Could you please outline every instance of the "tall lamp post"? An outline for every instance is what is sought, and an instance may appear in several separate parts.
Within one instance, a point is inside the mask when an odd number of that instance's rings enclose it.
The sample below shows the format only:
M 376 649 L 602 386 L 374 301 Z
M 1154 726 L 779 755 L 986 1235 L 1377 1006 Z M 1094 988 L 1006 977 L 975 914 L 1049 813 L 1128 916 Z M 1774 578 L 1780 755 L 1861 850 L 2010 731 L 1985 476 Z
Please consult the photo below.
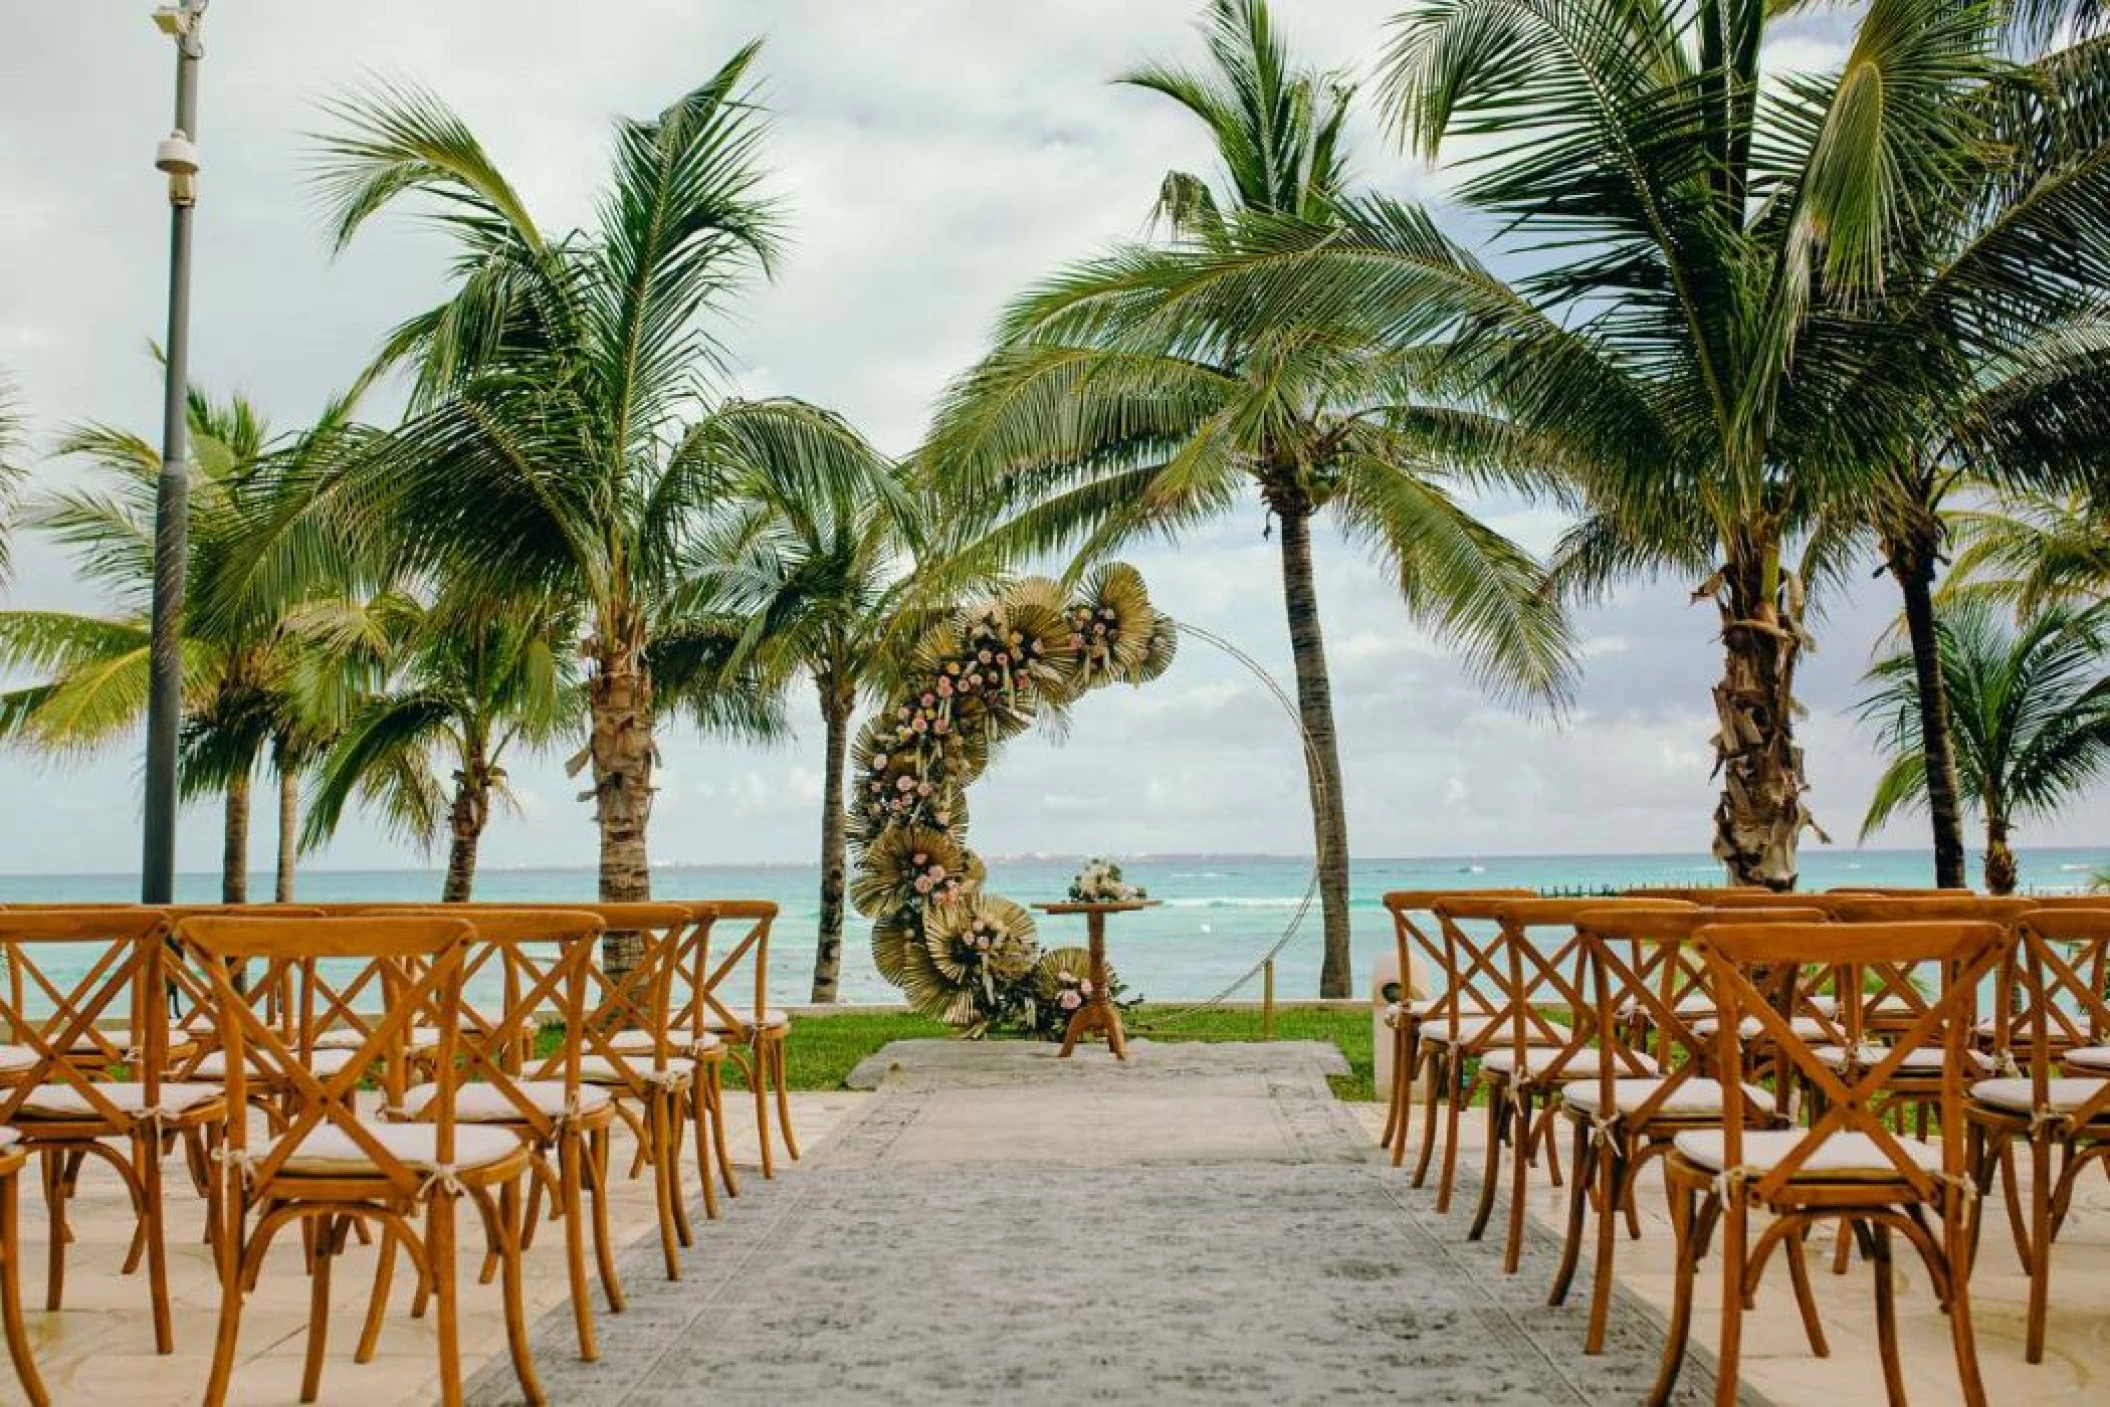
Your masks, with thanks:
M 158 146 L 155 166 L 168 175 L 171 227 L 162 463 L 158 481 L 151 629 L 141 897 L 147 903 L 173 902 L 178 795 L 177 756 L 182 700 L 182 625 L 187 567 L 188 447 L 186 412 L 191 238 L 199 165 L 195 144 L 198 68 L 203 56 L 202 27 L 208 0 L 186 0 L 154 10 L 154 23 L 175 42 L 177 61 L 174 130 Z

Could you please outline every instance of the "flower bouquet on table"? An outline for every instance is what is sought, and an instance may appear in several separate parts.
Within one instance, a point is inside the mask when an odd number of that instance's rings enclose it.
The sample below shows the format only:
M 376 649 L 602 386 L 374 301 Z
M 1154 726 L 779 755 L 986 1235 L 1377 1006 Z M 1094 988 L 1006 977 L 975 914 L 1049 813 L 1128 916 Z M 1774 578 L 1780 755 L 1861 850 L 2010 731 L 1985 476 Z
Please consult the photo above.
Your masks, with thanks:
M 1147 899 L 1147 890 L 1126 881 L 1119 863 L 1096 857 L 1087 861 L 1086 865 L 1072 879 L 1068 893 L 1070 902 L 1100 904 L 1137 902 Z

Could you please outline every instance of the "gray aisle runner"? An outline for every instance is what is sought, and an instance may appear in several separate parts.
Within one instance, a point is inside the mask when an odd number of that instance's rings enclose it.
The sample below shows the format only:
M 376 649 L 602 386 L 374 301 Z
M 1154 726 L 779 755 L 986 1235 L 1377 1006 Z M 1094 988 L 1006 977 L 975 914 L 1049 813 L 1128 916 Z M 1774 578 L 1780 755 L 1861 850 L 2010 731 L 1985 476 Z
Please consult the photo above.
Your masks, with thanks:
M 1326 1088 L 1340 1056 L 1325 1045 L 1133 1045 L 1130 1065 L 1116 1068 L 1101 1047 L 1057 1063 L 1051 1047 L 1020 1043 L 905 1042 L 885 1049 L 858 1072 L 883 1093 L 822 1148 L 769 1184 L 751 1175 L 723 1221 L 703 1225 L 679 1285 L 662 1280 L 655 1237 L 625 1257 L 626 1314 L 599 1317 L 602 1361 L 579 1363 L 566 1310 L 536 1329 L 538 1365 L 553 1403 L 669 1407 L 703 1400 L 898 1403 L 1060 1402 L 1247 1403 L 1402 1400 L 1422 1404 L 1636 1403 L 1652 1378 L 1662 1342 L 1656 1318 L 1630 1300 L 1617 1305 L 1607 1354 L 1582 1356 L 1584 1293 L 1559 1312 L 1544 1307 L 1555 1246 L 1535 1232 L 1518 1276 L 1502 1277 L 1497 1245 L 1465 1243 L 1463 1214 L 1435 1217 L 1428 1197 L 1374 1158 L 1367 1135 Z M 477 1376 L 469 1397 L 479 1405 L 517 1401 L 517 1387 L 502 1356 Z M 1706 1364 L 1690 1362 L 1681 1401 L 1712 1400 Z

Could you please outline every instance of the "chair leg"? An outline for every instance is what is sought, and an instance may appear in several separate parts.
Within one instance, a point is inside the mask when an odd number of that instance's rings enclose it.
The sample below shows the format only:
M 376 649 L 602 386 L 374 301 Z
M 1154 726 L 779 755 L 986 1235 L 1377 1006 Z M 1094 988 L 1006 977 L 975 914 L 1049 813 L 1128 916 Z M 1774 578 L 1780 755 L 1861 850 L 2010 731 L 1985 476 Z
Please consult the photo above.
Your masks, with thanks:
M 789 1101 L 788 1078 L 788 1030 L 783 1034 L 766 1041 L 772 1052 L 768 1063 L 771 1070 L 777 1111 L 777 1129 L 787 1155 L 791 1161 L 798 1162 L 801 1156 L 792 1121 Z
M 1745 1308 L 1745 1259 L 1748 1247 L 1746 1206 L 1741 1191 L 1733 1188 L 1724 1197 L 1722 1221 L 1722 1298 L 1720 1336 L 1716 1364 L 1717 1381 L 1716 1388 L 1717 1407 L 1737 1407 L 1743 1312 Z
M 159 1134 L 152 1125 L 134 1135 L 134 1165 L 140 1186 L 140 1225 L 144 1235 L 154 1330 L 157 1352 L 166 1356 L 175 1350 L 169 1290 Z
M 1575 1120 L 1573 1126 L 1573 1176 L 1568 1192 L 1568 1214 L 1560 1259 L 1548 1298 L 1548 1307 L 1558 1307 L 1564 1303 L 1577 1268 L 1595 1165 L 1589 1126 L 1580 1120 Z
M 1617 1211 L 1624 1192 L 1631 1207 L 1632 1165 L 1619 1142 L 1609 1141 L 1597 1152 L 1599 1199 L 1596 1249 L 1593 1267 L 1592 1295 L 1586 1332 L 1585 1354 L 1594 1355 L 1603 1353 L 1612 1295 Z M 1578 1185 L 1584 1181 L 1578 1171 Z
M 204 1407 L 221 1407 L 225 1400 L 237 1349 L 245 1289 L 243 1268 L 244 1242 L 240 1228 L 244 1214 L 241 1194 L 231 1189 L 227 1202 L 228 1229 L 224 1232 L 221 1265 L 221 1302 L 213 1358 L 203 1399 Z
M 1431 1047 L 1426 1088 L 1423 1099 L 1423 1129 L 1411 1183 L 1417 1189 L 1425 1184 L 1435 1148 L 1439 1100 L 1449 1087 L 1451 1066 L 1446 1046 Z M 1394 1167 L 1402 1164 L 1405 1146 L 1403 1133 L 1401 1143 L 1394 1149 Z M 1440 1202 L 1437 1210 L 1444 1210 Z
M 1870 1229 L 1873 1247 L 1876 1313 L 1879 1350 L 1890 1407 L 1904 1407 L 1907 1401 L 1897 1336 L 1896 1309 L 1896 1288 L 1892 1260 L 1892 1231 L 1887 1223 L 1875 1222 Z
M 613 1232 L 610 1224 L 608 1202 L 611 1168 L 609 1131 L 603 1129 L 593 1133 L 590 1155 L 593 1184 L 594 1241 L 597 1266 L 603 1291 L 613 1313 L 622 1313 L 625 1308 L 625 1301 L 614 1258 Z
M 666 1099 L 656 1097 L 648 1107 L 647 1122 L 655 1166 L 653 1181 L 656 1198 L 666 1277 L 670 1281 L 681 1280 L 678 1244 L 677 1219 L 674 1212 L 672 1184 L 667 1174 L 668 1150 Z
M 49 1407 L 50 1398 L 36 1366 L 27 1335 L 19 1276 L 18 1172 L 11 1171 L 0 1177 L 0 1318 L 15 1373 L 25 1395 L 32 1407 Z
M 765 1180 L 773 1179 L 774 1173 L 771 1145 L 768 1093 L 765 1069 L 767 1059 L 762 1038 L 758 1031 L 753 1038 L 751 1046 L 752 1057 L 747 1072 L 753 1095 L 761 1171 Z
M 1488 1092 L 1484 1165 L 1480 1194 L 1468 1233 L 1468 1240 L 1479 1241 L 1493 1212 L 1497 1185 L 1500 1179 L 1502 1148 L 1509 1131 L 1514 1112 L 1506 1087 L 1491 1087 Z
M 669 1185 L 670 1203 L 674 1213 L 677 1237 L 681 1246 L 686 1249 L 694 1245 L 695 1233 L 689 1216 L 682 1169 L 681 1155 L 685 1140 L 685 1101 L 677 1091 L 663 1091 L 657 1096 L 663 1105 L 664 1135 L 663 1149 L 664 1173 Z
M 331 1271 L 336 1249 L 335 1218 L 325 1216 L 320 1220 L 310 1275 L 310 1313 L 302 1376 L 301 1403 L 311 1403 L 317 1400 L 326 1345 L 329 1318 Z
M 1986 1407 L 1986 1395 L 1978 1360 L 1968 1286 L 1968 1273 L 1957 1269 L 1960 1254 L 1970 1229 L 1959 1225 L 1957 1212 L 1954 1208 L 1946 1219 L 1950 1288 L 1949 1320 L 1959 1375 L 1959 1384 L 1967 1407 Z M 1980 1207 L 1965 1207 L 1961 1214 L 1975 1220 Z
M 728 1197 L 736 1198 L 739 1194 L 739 1181 L 730 1155 L 725 1111 L 724 1092 L 721 1065 L 714 1063 L 702 1067 L 707 1073 L 712 1142 L 721 1183 Z
M 2051 1207 L 2053 1174 L 2049 1134 L 2040 1132 L 2030 1138 L 2031 1180 L 2028 1202 L 2029 1229 L 2026 1267 L 2029 1281 L 2026 1327 L 2025 1360 L 2035 1365 L 2043 1360 L 2046 1334 L 2053 1229 Z
M 1792 1286 L 1812 1354 L 1821 1359 L 1829 1356 L 1828 1344 L 1819 1316 L 1808 1268 L 1807 1249 L 1801 1234 L 1785 1237 L 1784 1252 L 1788 1261 Z
M 524 1306 L 521 1250 L 518 1237 L 522 1199 L 518 1178 L 507 1181 L 500 1192 L 500 1213 L 497 1230 L 502 1267 L 501 1278 L 508 1347 L 517 1378 L 529 1407 L 543 1407 L 548 1401 L 535 1370 Z M 583 1263 L 574 1279 L 574 1294 L 584 1303 Z M 567 1218 L 567 1240 L 572 1240 L 577 1227 L 577 1217 Z M 573 1196 L 576 1211 L 576 1182 L 567 1189 Z M 566 1143 L 576 1149 L 576 1138 L 567 1136 Z M 585 1321 L 591 1334 L 590 1313 Z M 576 1171 L 576 1152 L 572 1162 Z
M 1400 1133 L 1402 1091 L 1408 1087 L 1403 1066 L 1406 1033 L 1404 1027 L 1395 1025 L 1391 1029 L 1392 1065 L 1392 1077 L 1389 1083 L 1387 1115 L 1378 1143 L 1379 1148 L 1391 1150 L 1396 1136 Z
M 1449 1084 L 1444 1117 L 1444 1144 L 1436 1206 L 1438 1213 L 1447 1213 L 1454 1182 L 1458 1154 L 1460 1122 L 1469 1087 L 1462 1052 L 1454 1045 L 1448 1048 Z
M 439 1397 L 442 1407 L 462 1407 L 463 1391 L 459 1336 L 457 1251 L 456 1244 L 456 1208 L 454 1198 L 443 1191 L 428 1199 L 427 1253 L 432 1265 L 432 1286 L 439 1367 Z
M 1514 1275 L 1519 1267 L 1525 1216 L 1529 1200 L 1532 1161 L 1528 1155 L 1530 1146 L 1535 1137 L 1542 1136 L 1549 1163 L 1557 1167 L 1557 1158 L 1549 1132 L 1543 1135 L 1534 1132 L 1539 1129 L 1533 1105 L 1533 1095 L 1529 1086 L 1519 1084 L 1513 1087 L 1517 1105 L 1513 1116 L 1513 1136 L 1517 1141 L 1512 1162 L 1512 1184 L 1503 1255 L 1503 1271 L 1505 1275 Z M 1560 1183 L 1556 1173 L 1555 1186 Z
M 367 1364 L 375 1355 L 387 1308 L 397 1250 L 397 1236 L 392 1229 L 385 1227 L 381 1230 L 374 1282 L 359 1342 L 354 1355 L 354 1363 Z
M 50 1230 L 47 1251 L 47 1279 L 45 1311 L 57 1312 L 62 1308 L 65 1270 L 65 1248 L 71 1237 L 66 1215 L 66 1184 L 63 1167 L 64 1153 L 58 1150 L 45 1150 L 40 1153 L 40 1169 L 47 1209 L 47 1219 Z
M 1700 1253 L 1694 1194 L 1690 1190 L 1670 1187 L 1670 1208 L 1676 1246 L 1672 1310 L 1666 1330 L 1664 1351 L 1657 1378 L 1646 1398 L 1647 1407 L 1668 1407 L 1681 1372 L 1690 1333 L 1698 1260 Z
M 584 1361 L 597 1361 L 599 1356 L 587 1286 L 586 1253 L 587 1226 L 583 1203 L 581 1159 L 583 1149 L 581 1135 L 567 1127 L 558 1134 L 559 1200 L 562 1210 L 564 1247 L 580 1357 Z M 510 1221 L 509 1205 L 520 1200 L 516 1183 L 508 1183 L 502 1202 L 503 1220 Z M 516 1258 L 520 1247 L 517 1243 L 509 1250 Z M 510 1301 L 514 1289 L 509 1282 L 506 1293 Z M 524 1217 L 521 1241 L 525 1240 L 524 1226 L 529 1219 Z M 517 1266 L 504 1272 L 512 1276 Z M 506 1231 L 509 1236 L 513 1228 L 508 1224 Z
M 699 1062 L 690 1089 L 690 1118 L 700 1185 L 707 1219 L 716 1221 L 721 1215 L 717 1194 L 717 1187 L 709 1150 L 710 1095 L 707 1085 L 707 1067 Z

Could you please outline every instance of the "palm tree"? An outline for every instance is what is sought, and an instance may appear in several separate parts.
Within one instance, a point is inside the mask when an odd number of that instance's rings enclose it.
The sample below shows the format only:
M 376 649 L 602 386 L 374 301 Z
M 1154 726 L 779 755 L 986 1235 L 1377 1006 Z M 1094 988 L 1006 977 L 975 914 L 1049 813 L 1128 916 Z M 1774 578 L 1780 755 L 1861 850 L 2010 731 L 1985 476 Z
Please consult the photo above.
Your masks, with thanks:
M 2028 130 L 2077 160 L 1947 258 L 1947 288 L 1975 287 L 1974 316 L 1936 343 L 1899 338 L 1887 281 L 1929 267 L 1962 189 L 1983 189 L 1988 150 L 2017 111 L 2002 7 L 1941 0 L 1883 0 L 1863 10 L 1842 72 L 1761 83 L 1771 24 L 1800 7 L 1735 0 L 1432 0 L 1402 17 L 1386 63 L 1388 95 L 1406 138 L 1432 158 L 1461 136 L 1478 143 L 1457 200 L 1499 231 L 1494 249 L 1517 270 L 1505 279 L 1408 205 L 1376 197 L 1343 203 L 1330 227 L 1250 221 L 1180 298 L 1186 318 L 1235 309 L 1282 320 L 1358 315 L 1423 353 L 1415 394 L 1429 435 L 1451 456 L 1487 469 L 1558 471 L 1586 510 L 1555 564 L 1562 585 L 1583 593 L 1636 574 L 1684 573 L 1720 614 L 1724 674 L 1713 695 L 1720 793 L 1713 848 L 1735 882 L 1789 889 L 1810 815 L 1796 728 L 1795 672 L 1809 644 L 1808 592 L 1843 573 L 1855 525 L 1869 522 L 1885 466 L 1904 461 L 1929 401 L 1953 398 L 1965 368 L 2006 356 L 2098 295 L 2110 264 L 2109 175 L 2087 96 L 2104 59 L 2100 41 L 2064 53 L 2064 85 L 2041 96 L 2045 119 Z
M 1463 480 L 1426 451 L 1419 424 L 1394 412 L 1398 395 L 1415 375 L 1416 353 L 1395 351 L 1354 308 L 1310 318 L 1231 302 L 1191 317 L 1195 289 L 1236 245 L 1239 220 L 1266 219 L 1324 231 L 1342 197 L 1338 136 L 1350 93 L 1334 79 L 1291 66 L 1259 0 L 1225 0 L 1212 8 L 1211 71 L 1145 70 L 1128 80 L 1177 99 L 1209 127 L 1227 176 L 1219 191 L 1193 175 L 1168 176 L 1159 203 L 1178 235 L 1171 245 L 1132 247 L 1070 269 L 1015 302 L 1005 315 L 996 351 L 948 392 L 924 454 L 950 500 L 1002 509 L 1003 519 L 976 548 L 1010 557 L 1072 549 L 1079 568 L 1144 535 L 1172 536 L 1258 500 L 1277 539 L 1306 754 L 1326 932 L 1321 994 L 1346 997 L 1352 989 L 1345 792 L 1313 568 L 1313 519 L 1326 513 L 1383 564 L 1413 615 L 1458 639 L 1485 677 L 1522 693 L 1561 695 L 1571 662 L 1567 628 L 1531 557 L 1472 516 L 1453 494 Z
M 187 401 L 193 447 L 188 604 L 183 632 L 185 663 L 182 788 L 186 797 L 223 794 L 222 899 L 246 903 L 252 778 L 258 758 L 275 737 L 295 725 L 293 683 L 309 621 L 345 589 L 354 574 L 345 556 L 312 531 L 288 538 L 312 570 L 280 596 L 236 595 L 225 584 L 234 562 L 247 559 L 246 524 L 271 492 L 274 460 L 298 461 L 356 436 L 349 397 L 333 401 L 313 428 L 278 441 L 250 402 L 239 395 L 219 403 L 194 390 Z M 0 661 L 45 675 L 43 682 L 0 695 L 0 733 L 57 756 L 95 751 L 129 732 L 144 717 L 156 491 L 161 454 L 146 438 L 107 426 L 85 426 L 66 435 L 58 452 L 86 459 L 104 483 L 55 491 L 31 503 L 24 520 L 72 551 L 82 575 L 111 598 L 110 614 L 54 611 L 0 611 Z
M 707 324 L 751 275 L 769 272 L 777 248 L 778 212 L 759 192 L 760 115 L 745 88 L 754 44 L 652 119 L 618 121 L 612 169 L 590 229 L 548 238 L 467 126 L 431 93 L 386 87 L 335 104 L 339 133 L 325 141 L 321 188 L 341 248 L 378 212 L 406 198 L 422 198 L 458 246 L 448 300 L 400 326 L 381 360 L 408 368 L 415 388 L 408 418 L 378 453 L 348 459 L 309 484 L 310 503 L 344 514 L 362 538 L 469 595 L 576 602 L 583 613 L 589 736 L 571 768 L 589 771 L 600 838 L 599 895 L 610 902 L 650 897 L 647 841 L 661 706 L 655 662 L 682 626 L 671 609 L 692 564 L 684 550 L 742 470 L 781 461 L 820 478 L 861 473 L 869 451 L 834 419 L 794 400 L 712 400 L 705 378 L 720 358 Z M 611 942 L 610 962 L 624 966 L 632 945 Z
M 1984 884 L 1994 894 L 2014 893 L 2019 875 L 2009 838 L 2017 821 L 2050 815 L 2110 768 L 2110 675 L 2106 675 L 2106 648 L 2110 648 L 2110 606 L 2049 608 L 2016 624 L 1990 600 L 1972 600 L 1951 604 L 1938 621 L 1943 671 L 1955 734 L 1958 769 L 1964 792 L 1985 827 Z M 1900 809 L 1924 804 L 1927 793 L 1913 657 L 1908 650 L 1879 661 L 1868 676 L 1877 689 L 1860 705 L 1863 717 L 1879 725 L 1881 745 L 1893 760 L 1877 786 L 1861 830 L 1864 840 Z
M 1977 506 L 1952 510 L 1946 516 L 1946 529 L 1957 547 L 1944 599 L 1983 594 L 2027 615 L 2048 605 L 2082 605 L 2110 598 L 2110 505 L 2086 492 L 2008 492 Z
M 698 618 L 721 622 L 730 642 L 722 668 L 746 674 L 754 686 L 773 694 L 803 677 L 815 688 L 824 734 L 819 922 L 811 1000 L 819 1004 L 836 1001 L 843 932 L 847 858 L 843 788 L 852 716 L 860 700 L 885 694 L 906 648 L 932 613 L 923 603 L 930 579 L 909 574 L 908 563 L 922 536 L 919 519 L 925 510 L 899 474 L 874 451 L 868 473 L 853 482 L 817 482 L 797 464 L 778 459 L 754 464 L 727 487 L 738 510 L 703 552 L 695 584 L 682 604 Z
M 394 598 L 387 610 L 398 665 L 391 686 L 358 700 L 320 761 L 319 776 L 301 839 L 304 850 L 319 847 L 335 833 L 348 807 L 357 800 L 383 817 L 393 830 L 429 849 L 444 827 L 449 846 L 442 902 L 466 902 L 472 895 L 480 842 L 494 805 L 510 798 L 505 760 L 515 746 L 537 746 L 552 740 L 578 717 L 571 647 L 576 626 L 542 604 L 480 600 L 423 606 L 407 598 Z

